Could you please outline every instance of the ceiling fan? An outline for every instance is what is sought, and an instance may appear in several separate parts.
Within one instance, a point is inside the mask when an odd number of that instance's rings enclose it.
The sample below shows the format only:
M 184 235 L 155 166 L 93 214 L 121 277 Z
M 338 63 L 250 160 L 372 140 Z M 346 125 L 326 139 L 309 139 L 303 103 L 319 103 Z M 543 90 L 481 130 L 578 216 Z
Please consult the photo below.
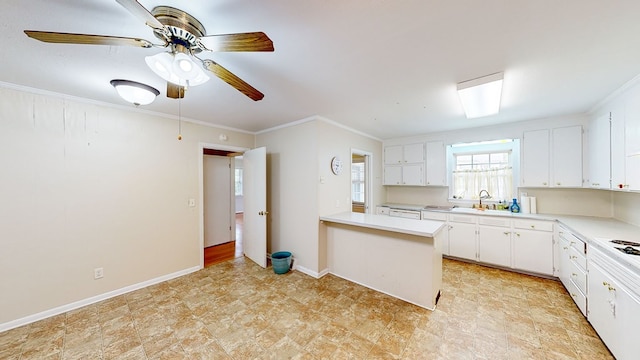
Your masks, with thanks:
M 167 6 L 158 6 L 149 11 L 136 0 L 115 0 L 122 6 L 153 29 L 154 35 L 164 43 L 159 45 L 143 39 L 111 36 L 24 30 L 26 35 L 37 40 L 50 43 L 121 46 L 133 46 L 147 48 L 157 47 L 168 48 L 168 51 L 144 58 L 148 66 L 157 74 L 167 81 L 167 98 L 183 98 L 187 86 L 195 86 L 206 82 L 208 78 L 203 69 L 207 70 L 255 101 L 261 100 L 265 95 L 211 59 L 200 59 L 197 55 L 203 51 L 218 52 L 261 51 L 272 52 L 274 48 L 271 40 L 264 32 L 256 32 L 215 35 L 207 35 L 204 26 L 193 16 L 179 9 Z M 192 59 L 198 60 L 203 66 L 198 66 Z

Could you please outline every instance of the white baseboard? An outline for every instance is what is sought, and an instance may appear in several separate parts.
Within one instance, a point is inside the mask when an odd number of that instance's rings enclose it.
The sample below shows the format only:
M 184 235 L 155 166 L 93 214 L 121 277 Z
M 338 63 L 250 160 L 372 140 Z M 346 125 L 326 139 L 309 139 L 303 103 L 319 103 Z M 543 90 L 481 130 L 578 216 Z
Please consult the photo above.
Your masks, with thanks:
M 314 278 L 318 279 L 324 276 L 329 273 L 329 269 L 325 269 L 320 272 L 316 272 L 301 266 L 294 266 L 294 269 L 303 273 L 310 276 L 314 277 Z
M 71 303 L 21 318 L 0 324 L 0 332 L 12 329 L 50 317 L 76 309 L 95 303 L 136 290 L 166 281 L 172 279 L 183 276 L 201 269 L 198 265 L 195 267 L 189 268 L 132 285 Z

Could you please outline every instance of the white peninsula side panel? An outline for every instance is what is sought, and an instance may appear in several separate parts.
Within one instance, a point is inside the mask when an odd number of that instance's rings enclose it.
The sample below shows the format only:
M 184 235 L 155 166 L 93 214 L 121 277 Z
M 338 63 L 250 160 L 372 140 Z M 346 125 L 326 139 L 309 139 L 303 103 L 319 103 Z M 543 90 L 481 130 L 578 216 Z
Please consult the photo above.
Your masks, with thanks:
M 329 270 L 332 274 L 430 310 L 435 309 L 442 282 L 442 256 L 440 244 L 444 223 L 439 221 L 418 221 L 373 214 L 344 213 L 321 218 L 321 234 L 326 235 L 327 253 Z

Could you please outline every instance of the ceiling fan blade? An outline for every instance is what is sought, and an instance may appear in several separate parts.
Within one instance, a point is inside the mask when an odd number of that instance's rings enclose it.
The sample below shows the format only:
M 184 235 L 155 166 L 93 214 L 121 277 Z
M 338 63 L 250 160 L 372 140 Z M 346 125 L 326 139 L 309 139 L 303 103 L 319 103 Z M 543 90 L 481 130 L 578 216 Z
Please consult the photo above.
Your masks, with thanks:
M 185 87 L 171 83 L 172 82 L 167 82 L 167 97 L 175 99 L 184 98 L 185 92 Z
M 117 2 L 135 16 L 146 23 L 149 26 L 155 29 L 160 30 L 164 29 L 163 24 L 158 21 L 149 11 L 136 0 L 116 0 Z
M 203 65 L 210 71 L 218 77 L 250 98 L 255 101 L 261 100 L 265 95 L 220 65 L 211 60 L 207 59 L 203 61 Z
M 207 50 L 214 51 L 236 52 L 245 51 L 263 51 L 270 52 L 274 51 L 273 41 L 263 32 L 252 32 L 250 33 L 239 33 L 233 34 L 213 35 L 200 37 L 200 42 Z
M 24 30 L 25 34 L 30 37 L 37 40 L 50 43 L 78 44 L 101 45 L 130 46 L 149 48 L 154 45 L 150 42 L 143 39 L 109 36 L 99 35 L 81 34 L 67 33 L 51 32 Z

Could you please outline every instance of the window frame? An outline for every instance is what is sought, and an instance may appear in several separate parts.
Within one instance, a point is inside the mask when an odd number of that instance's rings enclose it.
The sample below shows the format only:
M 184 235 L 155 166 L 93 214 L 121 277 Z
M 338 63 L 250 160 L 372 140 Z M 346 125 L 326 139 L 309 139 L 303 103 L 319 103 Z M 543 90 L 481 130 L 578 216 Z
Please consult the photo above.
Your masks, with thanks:
M 467 155 L 499 153 L 509 152 L 509 165 L 512 169 L 512 194 L 516 197 L 520 178 L 520 139 L 516 138 L 512 139 L 505 138 L 500 140 L 475 142 L 469 143 L 460 143 L 452 144 L 447 146 L 447 180 L 449 185 L 448 190 L 448 202 L 463 206 L 468 206 L 479 201 L 476 199 L 462 199 L 454 198 L 454 187 L 453 172 L 456 168 L 456 155 Z M 501 200 L 509 201 L 512 199 L 499 199 L 495 198 L 486 200 L 486 203 L 496 203 Z

